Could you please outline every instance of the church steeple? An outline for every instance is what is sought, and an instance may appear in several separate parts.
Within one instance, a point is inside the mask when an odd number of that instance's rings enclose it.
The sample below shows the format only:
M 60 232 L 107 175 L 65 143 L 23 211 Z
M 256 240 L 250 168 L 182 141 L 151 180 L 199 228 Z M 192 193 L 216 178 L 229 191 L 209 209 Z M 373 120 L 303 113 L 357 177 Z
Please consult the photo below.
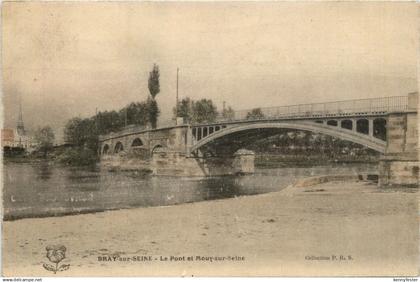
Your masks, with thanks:
M 22 106 L 22 102 L 20 97 L 19 104 L 19 115 L 17 123 L 17 131 L 19 135 L 25 135 L 25 132 L 23 119 Z

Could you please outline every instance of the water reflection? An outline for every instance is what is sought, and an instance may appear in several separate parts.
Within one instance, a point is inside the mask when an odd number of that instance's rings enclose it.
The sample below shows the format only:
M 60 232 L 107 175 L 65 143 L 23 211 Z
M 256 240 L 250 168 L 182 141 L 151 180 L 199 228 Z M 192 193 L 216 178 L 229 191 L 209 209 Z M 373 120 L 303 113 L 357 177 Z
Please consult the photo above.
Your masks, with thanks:
M 157 177 L 131 172 L 107 172 L 92 168 L 72 168 L 55 166 L 47 163 L 27 164 L 7 163 L 4 167 L 4 208 L 5 219 L 40 216 L 44 216 L 133 207 L 170 205 L 256 194 L 281 190 L 300 178 L 308 176 L 330 174 L 352 174 L 362 172 L 376 172 L 376 165 L 363 164 L 302 167 L 258 169 L 254 175 L 199 178 L 173 177 Z
M 41 162 L 33 166 L 34 171 L 35 169 L 35 174 L 37 178 L 38 179 L 43 180 L 49 180 L 52 174 L 50 167 L 51 166 L 47 163 L 49 162 Z

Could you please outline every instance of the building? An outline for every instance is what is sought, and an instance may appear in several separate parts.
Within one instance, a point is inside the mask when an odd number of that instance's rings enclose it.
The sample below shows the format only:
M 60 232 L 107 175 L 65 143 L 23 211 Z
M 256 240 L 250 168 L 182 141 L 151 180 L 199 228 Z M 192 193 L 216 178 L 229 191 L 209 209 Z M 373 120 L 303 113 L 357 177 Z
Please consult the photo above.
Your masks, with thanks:
M 1 130 L 1 134 L 2 146 L 3 148 L 7 147 L 12 148 L 22 148 L 27 151 L 31 151 L 35 149 L 36 144 L 33 138 L 29 135 L 25 129 L 23 119 L 22 108 L 20 104 L 19 111 L 19 117 L 17 123 L 16 129 L 5 128 Z
M 1 130 L 2 140 L 2 146 L 5 147 L 14 147 L 15 145 L 14 140 L 15 142 L 14 134 L 14 130 L 12 129 L 3 129 Z

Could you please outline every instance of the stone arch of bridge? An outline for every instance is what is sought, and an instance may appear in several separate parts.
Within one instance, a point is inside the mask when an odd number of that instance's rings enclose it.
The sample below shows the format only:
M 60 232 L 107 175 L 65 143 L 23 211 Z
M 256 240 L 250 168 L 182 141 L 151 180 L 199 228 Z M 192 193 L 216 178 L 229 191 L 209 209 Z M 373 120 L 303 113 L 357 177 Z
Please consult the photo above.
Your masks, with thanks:
M 116 154 L 121 152 L 125 150 L 124 149 L 122 142 L 118 141 L 115 146 L 114 149 L 114 153 Z
M 312 122 L 267 122 L 265 123 L 244 123 L 244 124 L 227 127 L 203 138 L 197 142 L 190 148 L 190 152 L 196 152 L 201 147 L 222 137 L 235 133 L 248 130 L 257 129 L 291 129 L 307 131 L 323 134 L 362 145 L 384 154 L 386 147 L 386 142 L 378 138 L 343 128 Z
M 167 147 L 161 144 L 157 144 L 155 145 L 154 145 L 150 152 L 151 152 L 152 157 L 153 155 L 154 154 L 160 150 L 164 148 L 165 148 Z
M 110 152 L 110 146 L 108 144 L 104 144 L 102 150 L 102 154 L 105 155 L 109 154 Z
M 140 147 L 144 145 L 143 140 L 142 142 L 141 138 L 138 137 L 134 138 L 131 142 L 131 148 Z

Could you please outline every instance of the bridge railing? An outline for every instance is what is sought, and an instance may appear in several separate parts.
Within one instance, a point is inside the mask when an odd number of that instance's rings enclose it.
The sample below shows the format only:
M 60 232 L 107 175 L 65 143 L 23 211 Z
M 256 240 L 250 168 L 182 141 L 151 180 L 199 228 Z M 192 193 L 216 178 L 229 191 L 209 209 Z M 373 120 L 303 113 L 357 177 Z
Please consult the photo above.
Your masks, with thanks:
M 107 134 L 101 135 L 99 135 L 99 140 L 102 140 L 111 138 L 116 136 L 120 136 L 126 134 L 135 133 L 141 131 L 143 131 L 149 129 L 147 126 L 133 125 L 128 125 L 121 129 L 116 132 L 111 132 Z
M 275 107 L 269 107 L 263 108 L 235 111 L 229 116 L 224 116 L 220 113 L 215 121 L 221 122 L 226 121 L 249 120 L 253 120 L 277 118 L 299 118 L 336 117 L 356 115 L 384 114 L 392 112 L 403 112 L 408 110 L 408 96 L 394 96 L 391 97 L 351 100 L 332 102 L 307 104 L 303 104 Z M 254 109 L 254 114 L 251 113 Z

